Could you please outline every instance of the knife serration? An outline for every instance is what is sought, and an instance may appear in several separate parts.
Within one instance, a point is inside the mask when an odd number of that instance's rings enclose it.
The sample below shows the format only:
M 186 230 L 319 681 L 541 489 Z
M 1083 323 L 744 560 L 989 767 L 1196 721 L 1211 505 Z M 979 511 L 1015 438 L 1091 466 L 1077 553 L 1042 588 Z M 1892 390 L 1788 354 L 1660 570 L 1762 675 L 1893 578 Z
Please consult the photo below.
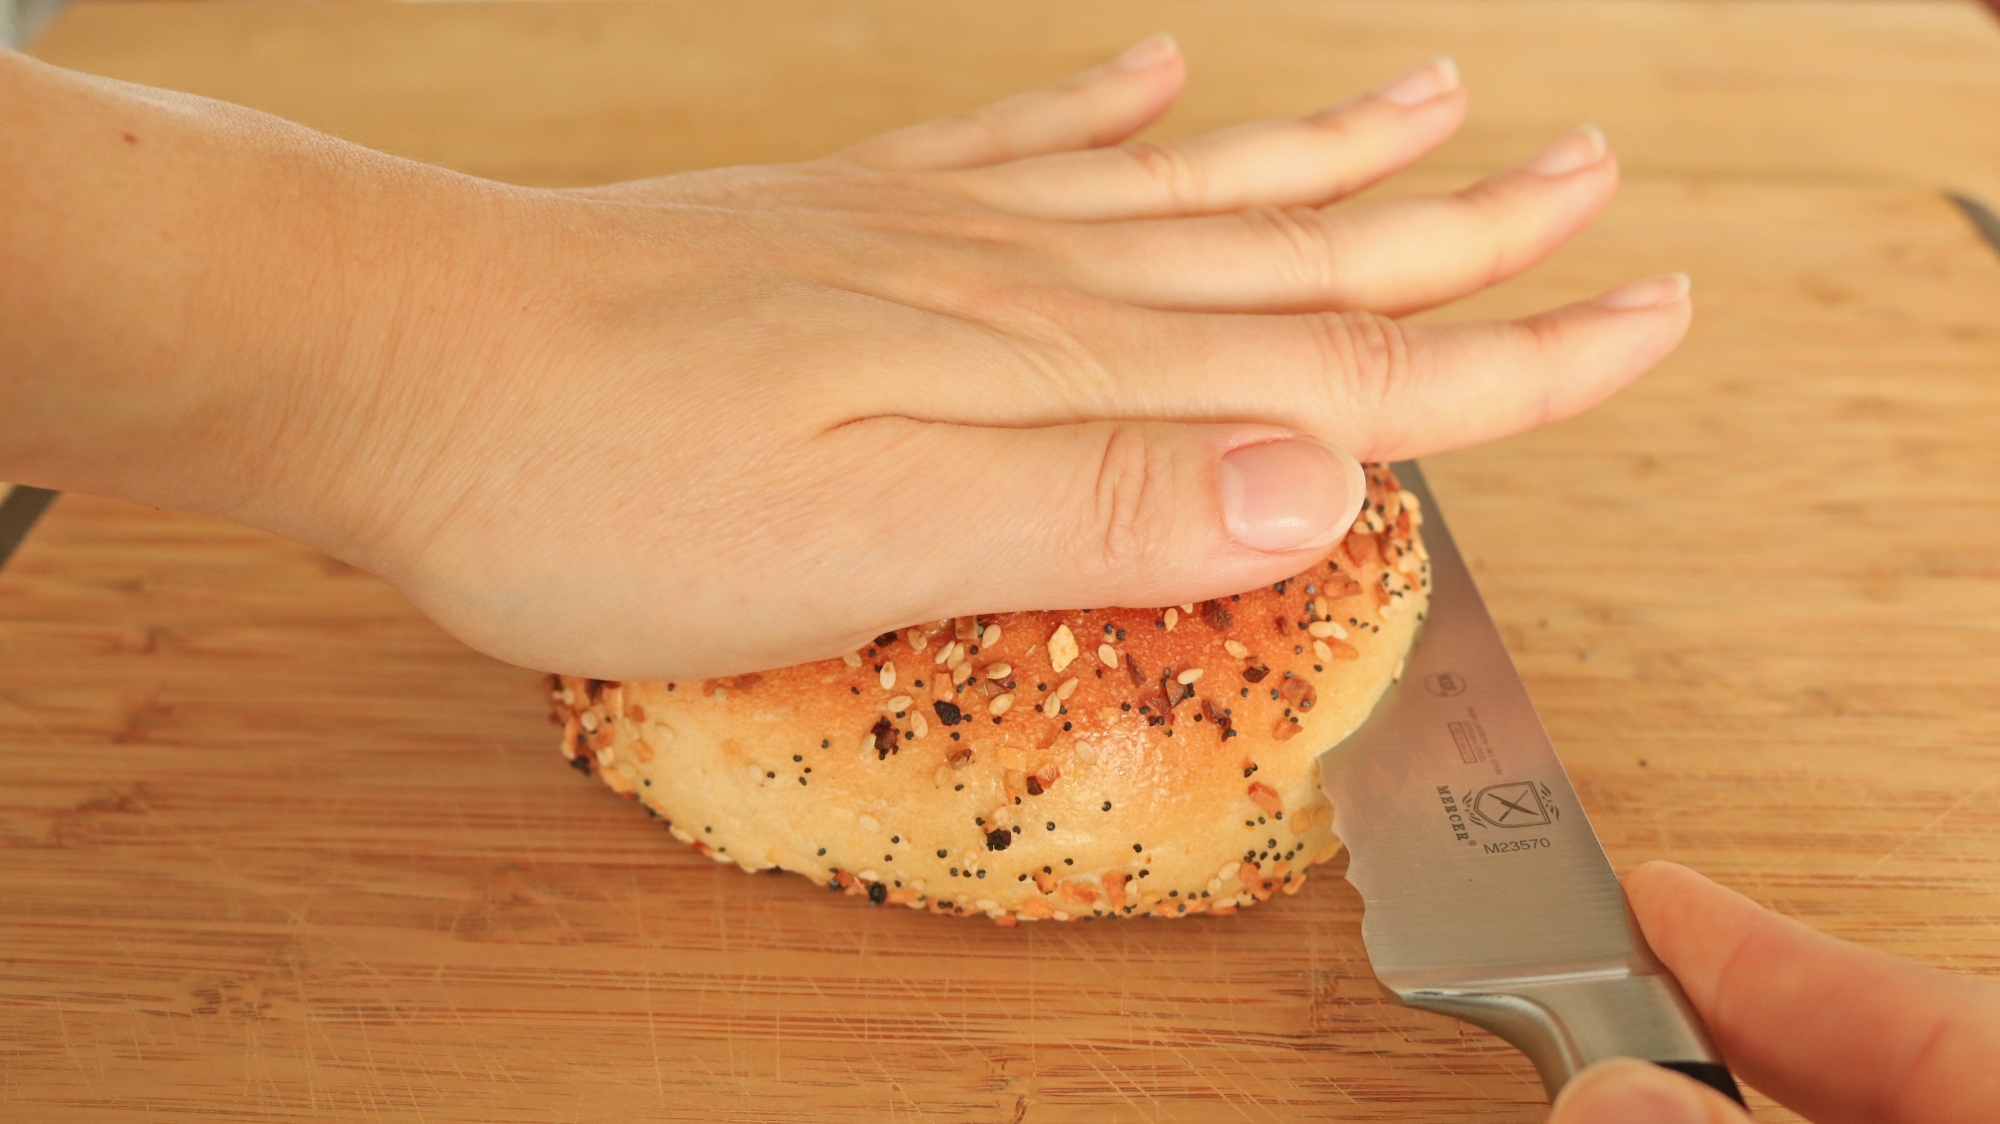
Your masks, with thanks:
M 1604 852 L 1420 471 L 1413 461 L 1393 465 L 1402 486 L 1419 500 L 1432 586 L 1426 618 L 1398 683 L 1392 684 L 1362 727 L 1320 757 L 1321 782 L 1335 810 L 1334 830 L 1349 850 L 1348 878 L 1364 898 L 1363 938 L 1376 977 L 1405 1003 L 1479 1024 L 1513 1043 L 1533 1060 L 1551 1096 L 1580 1068 L 1605 1056 L 1631 1056 L 1666 1064 L 1734 1094 L 1734 1087 L 1698 1017 L 1639 932 Z

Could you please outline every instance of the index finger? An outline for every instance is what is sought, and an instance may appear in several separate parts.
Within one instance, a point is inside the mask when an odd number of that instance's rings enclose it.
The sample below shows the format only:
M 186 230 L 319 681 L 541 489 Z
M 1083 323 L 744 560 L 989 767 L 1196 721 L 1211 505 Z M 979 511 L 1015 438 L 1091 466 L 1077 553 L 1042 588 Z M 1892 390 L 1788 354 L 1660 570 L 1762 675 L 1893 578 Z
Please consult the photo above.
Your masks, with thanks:
M 1819 1124 L 1981 1124 L 2000 1116 L 2000 987 L 1841 942 L 1773 912 L 1678 865 L 1653 861 L 1625 877 L 1626 893 L 1651 945 L 1679 980 L 1733 1069 L 1749 1083 Z

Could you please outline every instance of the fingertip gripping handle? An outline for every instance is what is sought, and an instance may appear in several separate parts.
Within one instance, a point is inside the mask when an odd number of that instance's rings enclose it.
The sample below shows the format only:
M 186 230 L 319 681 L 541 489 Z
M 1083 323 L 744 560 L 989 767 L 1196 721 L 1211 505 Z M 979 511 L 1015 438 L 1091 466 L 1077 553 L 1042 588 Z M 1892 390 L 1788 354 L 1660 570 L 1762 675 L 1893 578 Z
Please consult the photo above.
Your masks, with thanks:
M 1654 1063 L 1664 1068 L 1680 1073 L 1721 1093 L 1740 1106 L 1747 1105 L 1733 1076 L 1726 1066 L 1718 1062 L 1706 1061 L 1666 1061 Z

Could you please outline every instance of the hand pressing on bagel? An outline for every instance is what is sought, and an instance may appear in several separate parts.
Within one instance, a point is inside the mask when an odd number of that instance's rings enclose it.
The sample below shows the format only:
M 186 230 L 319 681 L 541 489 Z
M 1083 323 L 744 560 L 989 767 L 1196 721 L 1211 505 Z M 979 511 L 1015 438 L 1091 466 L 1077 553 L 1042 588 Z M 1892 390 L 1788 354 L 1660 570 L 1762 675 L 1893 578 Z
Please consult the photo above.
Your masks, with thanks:
M 1537 262 L 1594 218 L 1614 193 L 1618 167 L 1594 129 L 1564 134 L 1524 163 L 1449 195 L 1341 204 L 1448 138 L 1467 110 L 1453 66 L 1435 59 L 1327 109 L 1160 145 L 1130 139 L 1173 104 L 1186 70 L 1170 39 L 1157 37 L 1059 86 L 884 135 L 812 163 L 702 171 L 580 191 L 515 188 L 387 157 L 249 111 L 0 57 L 0 91 L 14 111 L 0 125 L 0 309 L 14 329 L 0 339 L 0 478 L 216 513 L 293 537 L 386 577 L 466 643 L 519 664 L 602 678 L 654 679 L 757 670 L 841 653 L 889 627 L 981 612 L 1204 601 L 1304 571 L 1344 534 L 1364 491 L 1358 462 L 1422 455 L 1507 435 L 1584 409 L 1644 372 L 1678 343 L 1691 315 L 1684 277 L 1650 278 L 1518 321 L 1412 325 L 1394 318 L 1475 292 Z

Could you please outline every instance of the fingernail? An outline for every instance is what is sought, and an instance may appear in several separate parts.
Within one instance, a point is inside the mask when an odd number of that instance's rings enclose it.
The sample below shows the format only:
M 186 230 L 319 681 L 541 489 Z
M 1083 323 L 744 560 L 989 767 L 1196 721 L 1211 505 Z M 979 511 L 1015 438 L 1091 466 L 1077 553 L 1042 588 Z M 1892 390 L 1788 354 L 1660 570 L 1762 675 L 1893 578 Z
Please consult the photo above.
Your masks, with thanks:
M 1235 448 L 1221 458 L 1218 472 L 1223 513 L 1231 537 L 1238 543 L 1260 551 L 1275 552 L 1329 546 L 1350 528 L 1366 495 L 1366 478 L 1357 460 L 1344 450 L 1310 437 L 1298 437 Z
M 1616 1058 L 1587 1068 L 1563 1088 L 1549 1114 L 1549 1124 L 1709 1124 L 1710 1118 L 1703 1103 L 1702 1087 L 1690 1079 L 1650 1063 Z
M 1411 68 L 1385 82 L 1374 91 L 1376 95 L 1395 104 L 1408 107 L 1425 103 L 1459 88 L 1460 80 L 1454 60 L 1447 56 L 1438 56 Z
M 1607 150 L 1606 140 L 1601 130 L 1593 125 L 1584 125 L 1565 133 L 1526 161 L 1523 166 L 1528 170 L 1540 175 L 1552 177 L 1565 175 L 1597 163 L 1602 160 Z
M 1115 65 L 1125 69 L 1137 71 L 1148 69 L 1157 65 L 1178 53 L 1177 43 L 1171 34 L 1163 32 L 1146 39 L 1128 49 L 1115 60 Z
M 1617 310 L 1632 310 L 1659 307 L 1686 298 L 1691 290 L 1691 280 L 1686 273 L 1669 273 L 1642 278 L 1614 288 L 1598 296 L 1592 303 L 1601 308 Z

